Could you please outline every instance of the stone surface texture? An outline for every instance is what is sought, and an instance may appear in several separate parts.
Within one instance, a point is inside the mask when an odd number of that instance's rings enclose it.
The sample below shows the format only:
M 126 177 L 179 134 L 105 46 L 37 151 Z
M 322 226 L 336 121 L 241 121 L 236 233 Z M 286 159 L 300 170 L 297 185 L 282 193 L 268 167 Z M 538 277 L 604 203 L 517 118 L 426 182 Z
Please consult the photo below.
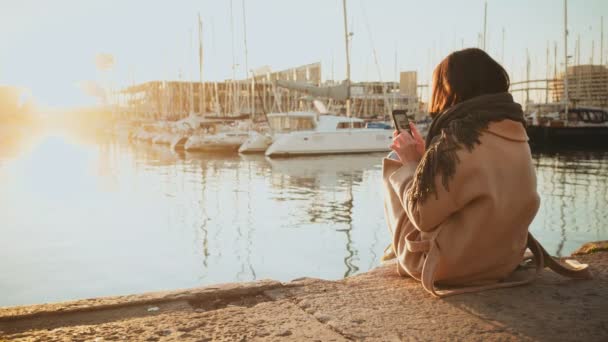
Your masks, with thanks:
M 436 299 L 426 293 L 417 281 L 397 276 L 395 265 L 385 265 L 363 274 L 337 281 L 303 278 L 287 283 L 266 280 L 248 283 L 226 284 L 186 290 L 82 300 L 72 302 L 18 307 L 0 308 L 0 340 L 45 341 L 265 341 L 291 340 L 322 341 L 440 341 L 447 340 L 482 341 L 608 341 L 608 255 L 605 244 L 587 248 L 590 252 L 578 251 L 577 260 L 590 265 L 594 276 L 593 280 L 572 280 L 561 277 L 546 269 L 532 285 Z

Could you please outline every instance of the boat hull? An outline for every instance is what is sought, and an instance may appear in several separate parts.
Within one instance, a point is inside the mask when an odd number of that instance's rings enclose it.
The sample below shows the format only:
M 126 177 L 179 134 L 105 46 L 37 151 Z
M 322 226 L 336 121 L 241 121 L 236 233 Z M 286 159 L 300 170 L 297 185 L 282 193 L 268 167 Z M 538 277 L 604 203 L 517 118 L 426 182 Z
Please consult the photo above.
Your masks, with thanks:
M 184 145 L 184 149 L 187 151 L 199 151 L 218 152 L 222 151 L 229 152 L 237 152 L 239 148 L 247 138 L 247 135 L 221 136 L 217 136 L 211 135 L 207 136 L 195 135 L 190 137 Z
M 566 148 L 575 149 L 579 148 L 590 149 L 604 149 L 608 148 L 608 126 L 593 126 L 571 127 L 560 127 L 538 126 L 531 125 L 526 128 L 530 141 L 530 145 L 534 148 L 542 149 L 561 148 Z
M 392 131 L 380 129 L 345 129 L 336 131 L 320 132 L 307 131 L 305 132 L 294 132 L 276 137 L 275 141 L 266 151 L 266 156 L 273 157 L 282 157 L 306 155 L 349 154 L 381 152 L 389 151 L 389 147 L 392 140 Z

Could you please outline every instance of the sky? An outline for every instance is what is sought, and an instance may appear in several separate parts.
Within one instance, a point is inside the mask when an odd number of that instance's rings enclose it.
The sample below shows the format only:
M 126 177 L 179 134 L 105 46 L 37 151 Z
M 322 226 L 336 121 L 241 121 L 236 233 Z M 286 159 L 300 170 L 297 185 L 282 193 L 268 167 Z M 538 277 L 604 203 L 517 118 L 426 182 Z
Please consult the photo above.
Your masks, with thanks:
M 89 95 L 91 84 L 113 89 L 151 80 L 198 80 L 197 17 L 199 12 L 203 21 L 204 77 L 205 81 L 220 81 L 233 78 L 245 78 L 247 72 L 268 65 L 273 71 L 320 61 L 324 79 L 345 79 L 345 65 L 342 0 L 86 0 L 61 0 L 47 1 L 25 0 L 0 0 L 0 83 L 27 87 L 40 105 L 55 107 L 81 106 L 95 103 L 97 99 Z M 450 52 L 465 47 L 478 47 L 483 26 L 484 0 L 479 0 L 347 0 L 347 18 L 352 35 L 351 64 L 353 81 L 381 80 L 388 81 L 397 79 L 397 71 L 417 70 L 419 83 L 427 83 L 434 66 Z M 487 0 L 487 51 L 505 66 L 514 81 L 525 79 L 526 49 L 530 53 L 532 77 L 544 78 L 547 71 L 546 46 L 551 45 L 549 69 L 553 68 L 553 46 L 557 43 L 559 63 L 563 69 L 563 45 L 564 13 L 562 0 Z M 593 43 L 594 63 L 600 63 L 600 24 L 602 15 L 605 22 L 604 61 L 608 59 L 608 0 L 569 0 L 568 5 L 568 53 L 573 56 L 576 39 L 580 36 L 581 62 L 590 62 Z M 111 70 L 101 71 L 96 68 L 95 57 L 101 53 L 113 55 L 115 63 Z M 245 59 L 244 24 L 246 22 L 247 54 Z

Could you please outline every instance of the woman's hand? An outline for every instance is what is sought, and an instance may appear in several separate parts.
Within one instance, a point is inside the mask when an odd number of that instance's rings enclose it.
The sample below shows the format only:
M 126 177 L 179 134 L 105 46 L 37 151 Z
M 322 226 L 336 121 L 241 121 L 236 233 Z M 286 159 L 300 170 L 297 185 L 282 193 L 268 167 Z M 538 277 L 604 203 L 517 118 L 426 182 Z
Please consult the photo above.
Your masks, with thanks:
M 410 122 L 409 124 L 412 134 L 395 132 L 393 134 L 394 138 L 393 143 L 390 147 L 397 155 L 402 163 L 411 162 L 418 163 L 425 151 L 425 142 L 421 135 L 414 124 Z

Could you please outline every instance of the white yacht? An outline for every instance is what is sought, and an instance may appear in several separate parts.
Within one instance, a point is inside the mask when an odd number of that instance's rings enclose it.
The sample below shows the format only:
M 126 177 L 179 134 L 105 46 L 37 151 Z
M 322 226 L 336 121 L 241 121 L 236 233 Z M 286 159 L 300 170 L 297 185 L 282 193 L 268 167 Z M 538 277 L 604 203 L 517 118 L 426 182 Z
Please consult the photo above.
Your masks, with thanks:
M 316 115 L 314 112 L 303 111 L 299 112 L 271 113 L 266 115 L 271 133 L 262 133 L 251 131 L 247 139 L 239 149 L 239 153 L 264 153 L 272 144 L 275 137 L 292 131 L 313 129 Z
M 268 115 L 271 127 L 275 132 L 272 143 L 265 152 L 265 156 L 286 156 L 357 153 L 384 152 L 388 151 L 392 138 L 392 130 L 384 129 L 365 128 L 365 122 L 360 119 L 327 114 L 319 114 L 312 112 L 298 112 L 294 113 L 284 113 L 280 115 Z M 284 133 L 279 133 L 286 128 L 290 131 Z
M 351 116 L 350 75 L 350 58 L 349 39 L 350 33 L 348 29 L 346 13 L 346 0 L 343 0 L 346 66 L 346 80 L 337 86 L 323 87 L 307 84 L 296 84 L 292 82 L 276 80 L 277 86 L 302 91 L 314 97 L 330 98 L 339 101 L 345 101 L 346 107 L 346 117 L 329 114 L 320 101 L 313 101 L 318 113 L 310 112 L 289 113 L 285 115 L 274 117 L 267 116 L 273 133 L 273 142 L 265 152 L 265 156 L 285 156 L 360 153 L 383 152 L 388 151 L 393 138 L 391 129 L 373 128 L 365 128 L 365 121 Z M 272 120 L 278 120 L 289 125 L 288 133 L 278 133 Z M 291 124 L 295 119 L 295 125 Z
M 245 154 L 250 153 L 264 153 L 273 143 L 274 137 L 294 131 L 301 130 L 309 130 L 314 128 L 314 118 L 318 115 L 313 112 L 303 111 L 297 112 L 275 113 L 266 114 L 266 116 L 271 133 L 260 133 L 254 131 L 250 132 L 248 139 L 242 144 L 238 151 Z

